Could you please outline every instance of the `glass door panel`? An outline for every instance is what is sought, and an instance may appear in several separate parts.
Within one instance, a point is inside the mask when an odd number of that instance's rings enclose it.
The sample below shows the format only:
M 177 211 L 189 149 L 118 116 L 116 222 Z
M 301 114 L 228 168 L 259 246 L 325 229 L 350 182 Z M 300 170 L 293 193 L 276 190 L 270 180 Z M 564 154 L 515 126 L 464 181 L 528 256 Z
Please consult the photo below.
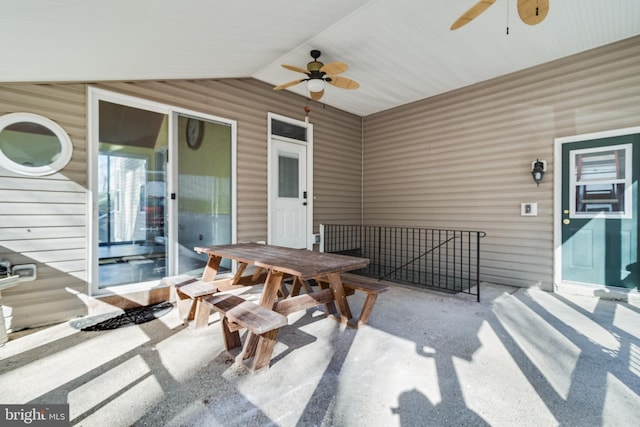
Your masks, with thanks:
M 98 251 L 99 257 L 98 288 L 159 279 L 166 275 L 166 257 L 167 251 L 165 223 L 166 177 L 166 156 L 168 144 L 168 119 L 167 115 L 100 100 L 99 105 L 98 203 Z
M 201 275 L 208 257 L 196 253 L 193 247 L 232 243 L 232 127 L 227 124 L 178 115 L 178 180 L 177 184 L 178 218 L 178 274 Z M 231 264 L 225 259 L 221 271 L 230 270 Z

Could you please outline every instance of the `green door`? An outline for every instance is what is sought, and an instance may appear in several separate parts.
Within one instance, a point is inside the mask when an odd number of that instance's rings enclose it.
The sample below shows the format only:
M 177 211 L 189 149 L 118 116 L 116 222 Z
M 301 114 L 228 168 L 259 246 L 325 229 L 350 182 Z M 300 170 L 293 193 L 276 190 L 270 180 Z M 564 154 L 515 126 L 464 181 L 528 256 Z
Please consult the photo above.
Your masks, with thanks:
M 635 134 L 562 144 L 562 281 L 630 288 L 638 288 L 640 283 L 638 264 L 638 175 L 640 163 L 640 134 Z

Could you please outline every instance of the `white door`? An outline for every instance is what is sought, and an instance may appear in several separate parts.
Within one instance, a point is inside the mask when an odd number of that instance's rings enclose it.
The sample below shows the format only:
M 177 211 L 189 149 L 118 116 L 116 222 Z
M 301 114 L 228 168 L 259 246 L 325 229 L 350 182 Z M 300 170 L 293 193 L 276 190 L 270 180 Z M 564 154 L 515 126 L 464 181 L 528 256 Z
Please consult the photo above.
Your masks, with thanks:
M 291 142 L 272 137 L 269 160 L 270 164 L 269 194 L 270 199 L 269 226 L 270 230 L 269 243 L 275 245 L 297 248 L 307 248 L 308 244 L 307 239 L 308 235 L 307 228 L 307 211 L 309 207 L 307 197 L 307 145 L 303 143 Z

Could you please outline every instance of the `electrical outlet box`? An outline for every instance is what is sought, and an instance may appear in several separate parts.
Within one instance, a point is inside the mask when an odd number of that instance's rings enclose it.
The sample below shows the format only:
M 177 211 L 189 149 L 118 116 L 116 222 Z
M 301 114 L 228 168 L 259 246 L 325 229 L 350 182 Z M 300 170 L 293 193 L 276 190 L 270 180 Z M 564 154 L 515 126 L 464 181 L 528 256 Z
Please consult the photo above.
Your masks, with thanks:
M 536 203 L 521 203 L 521 216 L 537 216 L 538 214 L 538 204 Z
M 36 264 L 23 264 L 21 265 L 14 265 L 12 268 L 12 274 L 18 276 L 20 282 L 25 281 L 31 281 L 35 280 L 37 276 L 36 273 Z

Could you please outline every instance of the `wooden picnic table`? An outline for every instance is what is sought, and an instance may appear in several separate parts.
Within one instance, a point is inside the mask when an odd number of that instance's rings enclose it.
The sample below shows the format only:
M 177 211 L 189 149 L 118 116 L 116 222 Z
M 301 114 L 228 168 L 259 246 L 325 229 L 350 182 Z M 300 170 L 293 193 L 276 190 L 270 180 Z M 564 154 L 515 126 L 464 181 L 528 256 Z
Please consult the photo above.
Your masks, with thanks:
M 214 282 L 222 259 L 231 259 L 239 262 L 236 274 L 230 285 L 249 285 L 262 282 L 261 272 L 266 271 L 266 277 L 259 304 L 263 307 L 271 309 L 285 315 L 314 306 L 335 302 L 341 322 L 348 324 L 353 318 L 347 300 L 340 273 L 367 267 L 369 260 L 364 258 L 254 243 L 234 244 L 196 247 L 195 251 L 210 256 L 201 279 L 206 282 Z M 276 302 L 283 278 L 288 275 L 303 281 L 315 278 L 324 278 L 329 284 L 329 289 L 322 289 L 315 292 L 295 296 Z M 248 266 L 258 267 L 252 276 L 244 276 L 243 273 Z
M 337 306 L 340 321 L 352 327 L 357 327 L 348 304 L 340 273 L 368 266 L 369 259 L 254 243 L 241 243 L 194 248 L 196 252 L 207 254 L 209 258 L 202 277 L 203 282 L 214 283 L 221 281 L 214 281 L 223 258 L 231 259 L 240 263 L 230 286 L 255 284 L 263 282 L 261 271 L 267 272 L 258 306 L 271 311 L 257 313 L 240 298 L 233 296 L 213 296 L 206 299 L 214 308 L 223 313 L 222 326 L 227 351 L 240 347 L 240 339 L 236 329 L 238 323 L 243 323 L 249 329 L 242 351 L 237 360 L 241 362 L 252 358 L 251 370 L 268 368 L 278 332 L 277 325 L 281 325 L 273 316 L 281 317 L 286 325 L 286 316 L 291 313 L 324 304 L 328 312 L 334 301 Z M 283 279 L 290 276 L 302 281 L 314 278 L 321 278 L 330 285 L 314 292 L 307 284 L 307 293 L 299 295 L 289 295 L 277 301 Z M 256 271 L 250 276 L 242 275 L 248 266 L 256 266 Z M 276 312 L 271 316 L 267 315 Z

